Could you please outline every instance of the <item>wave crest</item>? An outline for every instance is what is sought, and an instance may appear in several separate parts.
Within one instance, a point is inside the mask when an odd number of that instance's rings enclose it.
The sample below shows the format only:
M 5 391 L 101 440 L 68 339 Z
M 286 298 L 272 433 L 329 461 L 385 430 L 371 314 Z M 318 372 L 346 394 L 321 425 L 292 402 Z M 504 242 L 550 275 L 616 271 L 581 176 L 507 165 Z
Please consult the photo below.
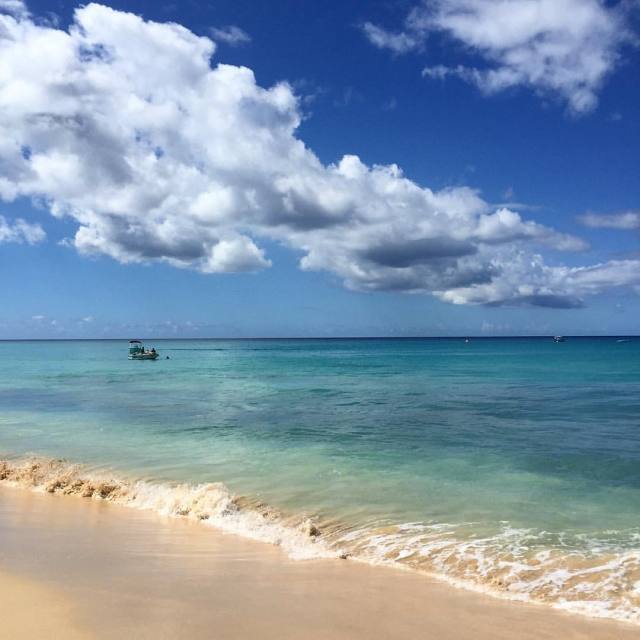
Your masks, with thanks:
M 307 516 L 288 516 L 265 504 L 246 497 L 233 495 L 223 483 L 209 483 L 196 485 L 157 483 L 141 480 L 129 480 L 101 472 L 87 471 L 84 467 L 58 459 L 29 458 L 0 461 L 0 481 L 45 492 L 113 502 L 127 507 L 153 511 L 164 516 L 186 518 L 209 524 L 222 530 L 283 547 L 291 557 L 299 559 L 325 557 L 334 557 L 340 554 L 328 548 L 320 538 L 320 531 L 315 523 Z

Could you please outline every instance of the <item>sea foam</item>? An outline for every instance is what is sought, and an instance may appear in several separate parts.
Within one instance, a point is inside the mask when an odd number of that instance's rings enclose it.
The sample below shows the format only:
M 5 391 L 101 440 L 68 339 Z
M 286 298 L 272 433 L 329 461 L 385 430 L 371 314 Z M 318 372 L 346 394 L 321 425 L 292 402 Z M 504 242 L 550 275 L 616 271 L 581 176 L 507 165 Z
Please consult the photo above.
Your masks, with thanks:
M 164 516 L 190 519 L 242 536 L 280 546 L 293 558 L 300 559 L 337 556 L 337 552 L 329 550 L 320 538 L 317 526 L 306 516 L 287 516 L 263 503 L 240 496 L 234 496 L 223 483 L 189 484 L 171 484 L 127 479 L 98 471 L 89 471 L 82 466 L 55 459 L 30 458 L 0 461 L 0 480 L 10 485 L 30 488 L 37 491 L 105 501 L 136 509 L 153 511 Z

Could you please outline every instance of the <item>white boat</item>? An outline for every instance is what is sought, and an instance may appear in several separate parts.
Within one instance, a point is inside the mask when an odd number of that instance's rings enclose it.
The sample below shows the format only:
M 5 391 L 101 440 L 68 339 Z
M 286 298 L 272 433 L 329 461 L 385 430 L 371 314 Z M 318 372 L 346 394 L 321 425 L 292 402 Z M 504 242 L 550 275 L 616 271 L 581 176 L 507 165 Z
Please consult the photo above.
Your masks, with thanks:
M 553 339 L 555 343 L 565 342 L 566 340 L 567 339 L 563 336 L 554 336 Z
M 154 347 L 148 350 L 145 347 L 143 343 L 139 340 L 129 340 L 129 346 L 128 359 L 133 360 L 154 360 L 158 358 L 159 354 Z

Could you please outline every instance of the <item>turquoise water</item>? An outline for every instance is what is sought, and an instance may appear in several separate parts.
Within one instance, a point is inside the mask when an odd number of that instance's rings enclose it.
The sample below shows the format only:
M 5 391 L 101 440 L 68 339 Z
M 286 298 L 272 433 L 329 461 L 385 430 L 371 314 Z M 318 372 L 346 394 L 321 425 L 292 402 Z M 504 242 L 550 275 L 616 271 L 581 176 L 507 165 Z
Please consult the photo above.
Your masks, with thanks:
M 298 527 L 304 514 L 321 530 L 313 548 L 434 572 L 458 583 L 515 598 L 543 601 L 587 614 L 640 620 L 640 338 L 618 343 L 614 338 L 576 338 L 557 345 L 549 339 L 370 340 L 155 341 L 162 358 L 155 362 L 128 362 L 126 341 L 0 342 L 0 454 L 4 459 L 34 455 L 80 462 L 90 471 L 144 480 L 165 490 L 177 484 L 224 483 L 239 509 L 251 514 L 245 528 L 255 527 L 256 513 L 284 527 Z

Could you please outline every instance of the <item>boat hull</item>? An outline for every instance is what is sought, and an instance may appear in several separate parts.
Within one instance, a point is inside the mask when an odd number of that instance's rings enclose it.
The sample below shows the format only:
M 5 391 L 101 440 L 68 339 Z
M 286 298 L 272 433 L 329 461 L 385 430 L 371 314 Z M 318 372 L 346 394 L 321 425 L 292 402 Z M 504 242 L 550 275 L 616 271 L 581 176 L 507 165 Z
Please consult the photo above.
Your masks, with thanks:
M 156 352 L 157 353 L 131 354 L 128 357 L 128 359 L 133 360 L 154 360 L 158 358 L 159 354 Z

